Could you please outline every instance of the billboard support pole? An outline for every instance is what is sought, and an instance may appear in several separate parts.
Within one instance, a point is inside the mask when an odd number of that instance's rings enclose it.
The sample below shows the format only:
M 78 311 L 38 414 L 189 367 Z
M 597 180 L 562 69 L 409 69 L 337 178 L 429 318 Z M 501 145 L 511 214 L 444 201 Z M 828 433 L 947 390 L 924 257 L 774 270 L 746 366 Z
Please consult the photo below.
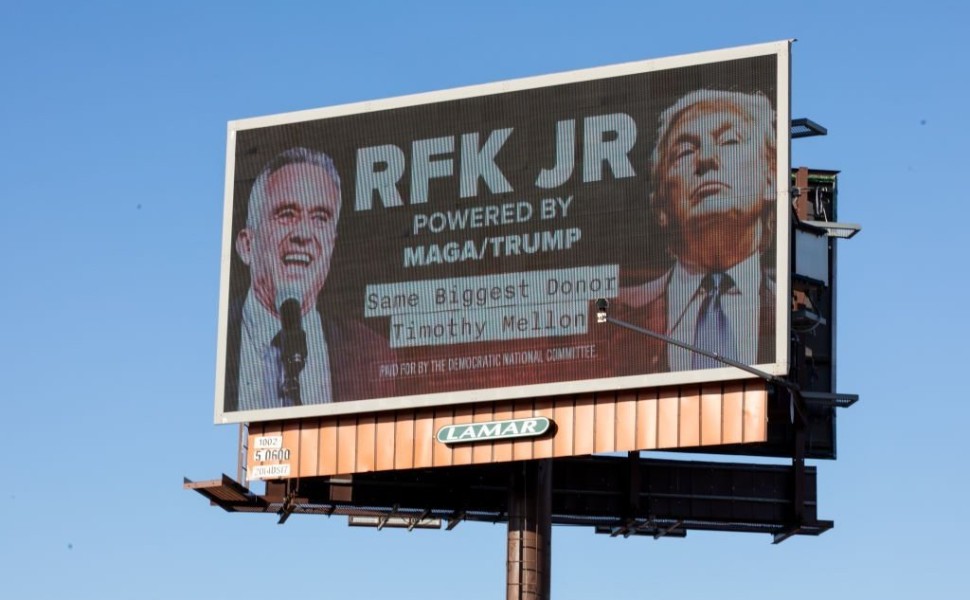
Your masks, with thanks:
M 507 600 L 549 600 L 551 575 L 551 497 L 552 463 L 551 459 L 514 463 L 510 475 L 509 498 L 509 515 L 507 541 Z
M 792 456 L 792 511 L 791 516 L 792 522 L 787 530 L 774 535 L 773 543 L 777 544 L 798 533 L 806 523 L 805 512 L 806 490 L 806 467 L 805 462 L 808 422 L 804 411 L 803 402 L 796 390 L 790 390 L 793 409 L 793 424 L 794 430 Z

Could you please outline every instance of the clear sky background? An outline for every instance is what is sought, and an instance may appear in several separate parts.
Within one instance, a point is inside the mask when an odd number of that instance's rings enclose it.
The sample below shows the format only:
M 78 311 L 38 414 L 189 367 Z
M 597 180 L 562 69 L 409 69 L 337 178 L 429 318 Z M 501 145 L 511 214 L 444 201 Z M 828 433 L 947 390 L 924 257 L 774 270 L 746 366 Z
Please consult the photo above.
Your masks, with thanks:
M 507 2 L 72 2 L 0 2 L 0 257 L 0 595 L 7 598 L 133 599 L 279 597 L 312 598 L 502 598 L 505 584 L 505 525 L 465 523 L 449 533 L 349 529 L 344 518 L 296 516 L 280 527 L 274 515 L 227 514 L 182 487 L 182 476 L 207 480 L 235 470 L 236 427 L 212 425 L 226 130 L 228 120 L 786 38 L 798 38 L 793 48 L 793 116 L 807 116 L 829 128 L 829 136 L 793 142 L 793 164 L 840 170 L 840 219 L 863 224 L 863 233 L 840 246 L 839 390 L 862 395 L 860 404 L 839 414 L 839 459 L 819 464 L 819 517 L 835 520 L 835 528 L 818 538 L 797 537 L 775 547 L 767 534 L 690 533 L 686 539 L 612 539 L 583 528 L 554 529 L 552 594 L 556 598 L 858 598 L 969 597 L 966 433 L 970 409 L 966 382 L 968 267 L 967 139 L 969 77 L 965 2 Z

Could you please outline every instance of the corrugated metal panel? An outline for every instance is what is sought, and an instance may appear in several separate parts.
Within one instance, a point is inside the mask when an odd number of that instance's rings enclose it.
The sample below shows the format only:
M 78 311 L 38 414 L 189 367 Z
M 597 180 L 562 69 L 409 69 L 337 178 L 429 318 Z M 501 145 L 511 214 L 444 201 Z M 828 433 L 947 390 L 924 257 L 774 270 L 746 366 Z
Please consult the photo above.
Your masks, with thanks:
M 289 463 L 292 477 L 310 477 L 386 470 L 489 463 L 637 450 L 669 449 L 767 441 L 767 391 L 762 381 L 742 381 L 501 402 L 279 422 L 253 423 L 250 428 L 248 465 Z M 433 436 L 444 425 L 546 416 L 556 423 L 555 434 L 537 439 L 523 439 L 450 446 L 438 443 Z M 283 435 L 283 447 L 290 451 L 289 460 L 254 462 L 255 437 Z

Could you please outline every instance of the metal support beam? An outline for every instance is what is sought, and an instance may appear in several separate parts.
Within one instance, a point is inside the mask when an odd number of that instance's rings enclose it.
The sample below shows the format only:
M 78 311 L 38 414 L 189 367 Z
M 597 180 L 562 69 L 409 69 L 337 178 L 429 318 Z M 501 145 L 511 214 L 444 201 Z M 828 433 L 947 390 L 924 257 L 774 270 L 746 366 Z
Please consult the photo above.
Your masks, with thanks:
M 550 600 L 551 535 L 552 461 L 547 459 L 539 461 L 529 461 L 516 464 L 511 470 L 511 479 L 509 487 L 509 512 L 507 566 L 507 600 Z
M 450 531 L 456 527 L 465 517 L 465 511 L 461 510 L 462 511 L 454 511 L 448 519 L 446 530 Z
M 665 531 L 664 538 L 684 536 L 689 530 L 755 532 L 783 537 L 790 535 L 818 535 L 833 527 L 833 522 L 818 519 L 816 467 L 803 464 L 796 470 L 794 464 L 774 465 L 650 459 L 630 455 L 568 458 L 552 460 L 551 521 L 557 525 L 586 526 L 606 534 L 649 536 Z M 389 513 L 407 519 L 426 516 L 444 520 L 450 530 L 462 521 L 497 523 L 509 521 L 511 472 L 522 469 L 522 462 L 354 475 L 353 482 L 331 478 L 301 478 L 298 490 L 288 489 L 286 480 L 267 481 L 265 495 L 256 496 L 229 478 L 204 482 L 186 481 L 185 486 L 229 512 L 278 513 L 286 506 L 293 514 L 382 516 Z M 789 459 L 793 449 L 789 440 Z

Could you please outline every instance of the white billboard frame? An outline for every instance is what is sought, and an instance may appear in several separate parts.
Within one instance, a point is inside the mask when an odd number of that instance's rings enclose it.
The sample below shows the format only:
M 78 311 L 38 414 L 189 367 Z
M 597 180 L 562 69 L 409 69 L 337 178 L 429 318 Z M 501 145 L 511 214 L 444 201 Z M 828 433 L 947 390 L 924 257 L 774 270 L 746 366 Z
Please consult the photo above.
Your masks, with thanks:
M 790 297 L 790 55 L 791 39 L 773 42 L 496 82 L 444 90 L 236 120 L 228 122 L 223 226 L 215 397 L 215 420 L 216 424 L 295 419 L 496 401 L 722 381 L 751 378 L 751 374 L 732 367 L 522 385 L 358 400 L 255 410 L 225 411 L 227 344 L 230 296 L 230 266 L 234 251 L 233 227 L 236 144 L 237 133 L 248 130 L 458 100 L 617 77 L 771 55 L 777 55 L 777 99 L 774 107 L 777 119 L 776 202 L 776 298 L 780 299 L 775 308 L 775 363 L 751 365 L 772 375 L 785 376 L 789 369 L 789 311 L 786 299 Z M 611 327 L 594 324 L 590 327 Z

